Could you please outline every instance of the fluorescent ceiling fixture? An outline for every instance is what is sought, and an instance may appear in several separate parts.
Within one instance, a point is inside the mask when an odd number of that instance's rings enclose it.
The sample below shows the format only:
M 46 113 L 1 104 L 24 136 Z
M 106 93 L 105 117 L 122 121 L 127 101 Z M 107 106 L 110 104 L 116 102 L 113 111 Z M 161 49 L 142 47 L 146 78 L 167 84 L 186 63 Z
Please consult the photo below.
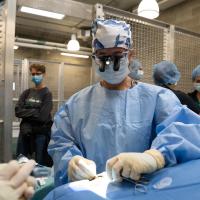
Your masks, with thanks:
M 13 49 L 16 50 L 20 47 L 16 45 L 14 45 Z
M 26 6 L 22 6 L 20 10 L 22 12 L 33 14 L 46 17 L 58 19 L 62 19 L 66 16 L 63 14 L 61 14 L 47 11 L 33 8 L 27 7 Z
M 153 19 L 158 17 L 159 15 L 159 8 L 158 4 L 156 0 L 142 0 L 141 3 L 140 2 L 137 12 L 138 10 L 138 15 L 146 18 Z
M 72 57 L 85 58 L 90 58 L 88 57 L 90 56 L 86 55 L 75 54 L 62 52 L 61 55 L 66 56 Z
M 16 87 L 15 86 L 15 82 L 13 82 L 13 91 L 15 91 Z
M 67 45 L 67 49 L 71 51 L 78 51 L 80 49 L 80 45 L 78 41 L 77 39 L 76 41 L 76 35 L 74 34 L 71 35 L 71 40 L 69 41 Z

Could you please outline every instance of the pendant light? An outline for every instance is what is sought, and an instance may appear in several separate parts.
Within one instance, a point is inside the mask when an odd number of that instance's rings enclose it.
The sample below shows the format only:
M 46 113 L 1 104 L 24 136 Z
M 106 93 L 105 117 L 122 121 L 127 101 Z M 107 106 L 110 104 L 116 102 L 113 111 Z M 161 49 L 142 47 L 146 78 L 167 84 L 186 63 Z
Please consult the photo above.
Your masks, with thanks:
M 138 15 L 146 18 L 153 19 L 157 18 L 159 15 L 159 8 L 158 4 L 156 0 L 142 0 L 138 7 Z
M 80 49 L 80 45 L 77 39 L 76 40 L 76 35 L 74 34 L 71 35 L 71 40 L 69 41 L 67 45 L 67 49 L 71 51 L 78 51 Z

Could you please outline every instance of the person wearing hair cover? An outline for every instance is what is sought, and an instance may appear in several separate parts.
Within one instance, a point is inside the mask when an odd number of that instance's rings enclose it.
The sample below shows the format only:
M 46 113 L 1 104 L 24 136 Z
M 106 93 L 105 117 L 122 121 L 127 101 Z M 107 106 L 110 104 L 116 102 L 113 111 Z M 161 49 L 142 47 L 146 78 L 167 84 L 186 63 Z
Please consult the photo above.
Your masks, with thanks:
M 192 82 L 193 80 L 194 91 L 190 93 L 187 94 L 195 101 L 195 102 L 199 109 L 200 109 L 200 65 L 198 65 L 192 72 Z
M 137 59 L 131 59 L 130 62 L 129 66 L 130 72 L 129 77 L 130 77 L 135 80 L 137 81 L 141 80 L 144 74 L 142 63 Z
M 195 112 L 195 113 L 200 114 L 200 109 L 195 103 L 188 95 L 181 91 L 177 90 L 175 90 L 178 80 L 179 82 L 180 76 L 180 72 L 179 72 L 177 67 L 174 63 L 167 61 L 162 61 L 159 63 L 154 65 L 153 68 L 153 77 L 155 84 L 166 88 L 171 90 L 178 98 L 183 105 L 185 105 L 190 109 Z
M 106 170 L 108 177 L 114 181 L 121 181 L 123 176 L 135 180 L 140 179 L 141 174 L 149 174 L 166 166 L 170 166 L 190 160 L 200 158 L 200 117 L 186 107 L 182 105 L 173 92 L 164 88 L 140 82 L 136 83 L 129 77 L 129 55 L 132 40 L 130 27 L 126 22 L 111 19 L 105 20 L 96 19 L 92 25 L 93 40 L 92 44 L 93 48 L 93 58 L 95 62 L 95 69 L 97 74 L 101 77 L 101 81 L 82 90 L 71 96 L 67 102 L 63 105 L 55 115 L 52 130 L 51 140 L 49 144 L 48 151 L 54 160 L 55 180 L 55 185 L 58 186 L 72 181 L 76 181 L 84 179 L 93 179 L 97 174 Z

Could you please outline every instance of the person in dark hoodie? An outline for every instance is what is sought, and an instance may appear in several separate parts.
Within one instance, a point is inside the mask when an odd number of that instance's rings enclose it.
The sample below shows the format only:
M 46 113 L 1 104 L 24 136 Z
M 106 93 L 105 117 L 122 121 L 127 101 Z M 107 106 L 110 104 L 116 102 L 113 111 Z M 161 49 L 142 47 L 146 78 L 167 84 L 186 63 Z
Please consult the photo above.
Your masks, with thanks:
M 30 158 L 35 158 L 36 162 L 42 165 L 50 166 L 52 165 L 52 161 L 47 152 L 47 147 L 50 139 L 50 135 L 52 123 L 51 111 L 53 106 L 52 99 L 52 94 L 49 90 L 45 85 L 43 81 L 45 76 L 46 69 L 44 65 L 40 64 L 32 64 L 30 67 L 30 71 L 32 80 L 35 86 L 24 91 L 21 95 L 17 104 L 15 108 L 15 116 L 22 119 L 20 125 L 20 131 L 17 146 L 17 156 L 21 154 Z M 35 153 L 35 156 L 32 154 Z
M 177 67 L 174 63 L 167 61 L 162 61 L 159 63 L 154 65 L 153 68 L 153 75 L 154 83 L 159 86 L 164 87 L 171 90 L 178 98 L 183 105 L 185 105 L 194 112 L 198 114 L 200 114 L 200 110 L 191 97 L 190 97 L 185 93 L 181 91 L 175 89 L 178 81 L 179 81 L 180 77 L 180 72 L 179 72 Z

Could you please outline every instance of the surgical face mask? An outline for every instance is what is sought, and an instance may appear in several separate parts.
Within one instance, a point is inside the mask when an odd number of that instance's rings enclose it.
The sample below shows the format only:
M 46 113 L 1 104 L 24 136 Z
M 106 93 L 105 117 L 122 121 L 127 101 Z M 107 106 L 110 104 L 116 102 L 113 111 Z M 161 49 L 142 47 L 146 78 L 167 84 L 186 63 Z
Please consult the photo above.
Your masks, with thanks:
M 143 76 L 144 75 L 144 71 L 142 70 L 136 70 L 132 72 L 128 75 L 133 79 L 136 80 L 140 80 Z
M 36 75 L 32 76 L 32 81 L 37 85 L 39 85 L 42 81 L 43 79 L 43 75 L 42 74 L 40 75 Z
M 135 80 L 140 80 L 143 76 L 144 75 L 144 71 L 142 70 L 138 70 L 137 73 L 138 79 Z
M 194 87 L 196 91 L 200 92 L 200 83 L 194 83 Z
M 138 74 L 137 72 L 138 76 L 143 76 L 144 75 L 144 71 L 142 70 L 138 70 Z
M 121 83 L 130 72 L 128 68 L 128 60 L 127 55 L 121 58 L 120 59 L 116 65 L 116 61 L 110 62 L 105 63 L 105 68 L 103 71 L 100 66 L 101 65 L 96 64 L 95 66 L 96 68 L 96 72 L 102 79 L 111 84 L 116 84 Z

